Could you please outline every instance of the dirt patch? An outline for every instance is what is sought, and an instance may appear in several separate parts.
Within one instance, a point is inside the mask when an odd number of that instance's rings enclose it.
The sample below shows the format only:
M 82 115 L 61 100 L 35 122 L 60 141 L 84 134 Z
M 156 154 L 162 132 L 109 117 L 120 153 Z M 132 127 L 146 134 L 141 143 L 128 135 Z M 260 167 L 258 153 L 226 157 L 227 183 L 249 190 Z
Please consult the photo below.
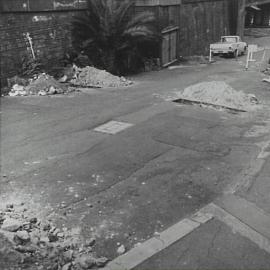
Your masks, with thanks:
M 79 68 L 75 66 L 74 67 L 74 77 L 71 81 L 72 84 L 76 86 L 87 87 L 105 88 L 108 87 L 124 87 L 133 84 L 132 82 L 123 77 L 121 77 L 115 76 L 104 70 L 100 70 L 96 68 L 88 66 L 84 68 Z
M 177 97 L 182 99 L 205 103 L 213 104 L 218 106 L 231 108 L 233 109 L 249 111 L 254 109 L 256 104 L 258 104 L 258 100 L 254 95 L 250 94 L 246 94 L 241 91 L 237 91 L 223 81 L 213 81 L 209 82 L 204 82 L 193 85 L 188 87 L 181 92 L 176 93 Z

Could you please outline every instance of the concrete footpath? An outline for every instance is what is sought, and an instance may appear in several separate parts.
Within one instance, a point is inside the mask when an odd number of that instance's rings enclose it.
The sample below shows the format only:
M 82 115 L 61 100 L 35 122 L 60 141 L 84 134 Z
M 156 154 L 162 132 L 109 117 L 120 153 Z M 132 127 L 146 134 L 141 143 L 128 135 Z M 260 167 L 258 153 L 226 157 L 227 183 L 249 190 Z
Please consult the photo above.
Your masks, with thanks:
M 156 269 L 154 270 L 210 269 L 270 269 L 270 201 L 269 188 L 270 188 L 269 165 L 270 159 L 268 151 L 265 155 L 264 163 L 253 184 L 249 186 L 247 191 L 235 192 L 235 194 L 225 194 L 187 218 L 182 220 L 178 223 L 150 239 L 141 245 L 135 248 L 124 255 L 111 262 L 105 269 L 112 270 L 128 269 L 145 270 Z M 258 196 L 258 190 L 260 190 L 260 196 Z M 257 206 L 263 206 L 263 209 Z M 256 204 L 252 201 L 256 200 Z

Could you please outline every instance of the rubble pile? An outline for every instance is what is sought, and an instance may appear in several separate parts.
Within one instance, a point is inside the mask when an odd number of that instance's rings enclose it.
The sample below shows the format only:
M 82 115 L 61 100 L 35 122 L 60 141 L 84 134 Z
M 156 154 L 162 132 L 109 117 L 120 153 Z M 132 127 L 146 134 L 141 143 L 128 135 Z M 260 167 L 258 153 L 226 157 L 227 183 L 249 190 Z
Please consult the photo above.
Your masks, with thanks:
M 266 68 L 263 72 L 265 74 L 270 76 L 270 66 Z
M 68 92 L 68 90 L 65 86 L 58 82 L 51 76 L 45 73 L 41 73 L 41 74 L 35 76 L 31 79 L 29 79 L 28 83 L 26 86 L 18 84 L 14 84 L 10 92 L 9 93 L 10 96 L 18 96 L 37 95 L 43 96 L 47 95 L 62 94 L 66 92 Z
M 2 254 L 2 258 L 10 254 L 15 252 L 20 255 L 21 259 L 16 269 L 34 269 L 30 267 L 34 266 L 39 270 L 79 270 L 103 267 L 107 264 L 108 259 L 104 257 L 98 258 L 93 250 L 95 243 L 95 239 L 92 238 L 81 241 L 78 236 L 66 228 L 59 229 L 50 222 L 40 220 L 31 213 L 23 203 L 19 205 L 6 205 L 6 209 L 0 210 L 0 236 L 3 235 L 9 240 L 12 250 L 8 250 L 0 249 L 0 255 L 4 252 L 7 254 Z M 0 257 L 0 267 L 2 262 Z
M 258 104 L 258 100 L 254 95 L 250 94 L 246 94 L 241 91 L 237 91 L 230 86 L 226 83 L 222 81 L 213 81 L 209 82 L 204 82 L 193 85 L 188 87 L 182 92 L 177 94 L 178 97 L 184 99 L 199 102 L 207 103 L 219 106 L 222 106 L 234 109 L 243 110 L 251 110 L 255 104 Z
M 126 79 L 126 78 L 113 75 L 110 73 L 104 70 L 100 70 L 96 68 L 88 66 L 84 68 L 78 68 L 78 67 L 74 65 L 74 77 L 71 81 L 72 84 L 76 86 L 87 87 L 103 88 L 110 87 L 123 87 L 128 86 L 132 84 L 132 81 Z

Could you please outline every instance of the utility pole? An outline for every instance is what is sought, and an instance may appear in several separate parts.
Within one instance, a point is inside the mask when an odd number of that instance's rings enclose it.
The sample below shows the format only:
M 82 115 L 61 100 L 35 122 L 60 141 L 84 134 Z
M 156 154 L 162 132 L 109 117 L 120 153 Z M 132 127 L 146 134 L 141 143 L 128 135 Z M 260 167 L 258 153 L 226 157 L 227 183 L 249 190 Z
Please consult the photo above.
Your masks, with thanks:
M 245 25 L 246 8 L 246 0 L 238 0 L 238 10 L 237 27 L 237 35 L 238 35 L 242 38 L 243 38 Z

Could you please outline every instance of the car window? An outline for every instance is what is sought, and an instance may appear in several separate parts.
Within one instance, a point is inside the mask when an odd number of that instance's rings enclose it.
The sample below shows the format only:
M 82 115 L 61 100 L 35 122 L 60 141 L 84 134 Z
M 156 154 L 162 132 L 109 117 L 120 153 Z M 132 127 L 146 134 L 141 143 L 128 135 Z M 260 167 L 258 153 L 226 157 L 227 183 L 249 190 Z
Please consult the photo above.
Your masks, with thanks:
M 237 38 L 235 37 L 223 37 L 222 40 L 222 42 L 237 42 Z

